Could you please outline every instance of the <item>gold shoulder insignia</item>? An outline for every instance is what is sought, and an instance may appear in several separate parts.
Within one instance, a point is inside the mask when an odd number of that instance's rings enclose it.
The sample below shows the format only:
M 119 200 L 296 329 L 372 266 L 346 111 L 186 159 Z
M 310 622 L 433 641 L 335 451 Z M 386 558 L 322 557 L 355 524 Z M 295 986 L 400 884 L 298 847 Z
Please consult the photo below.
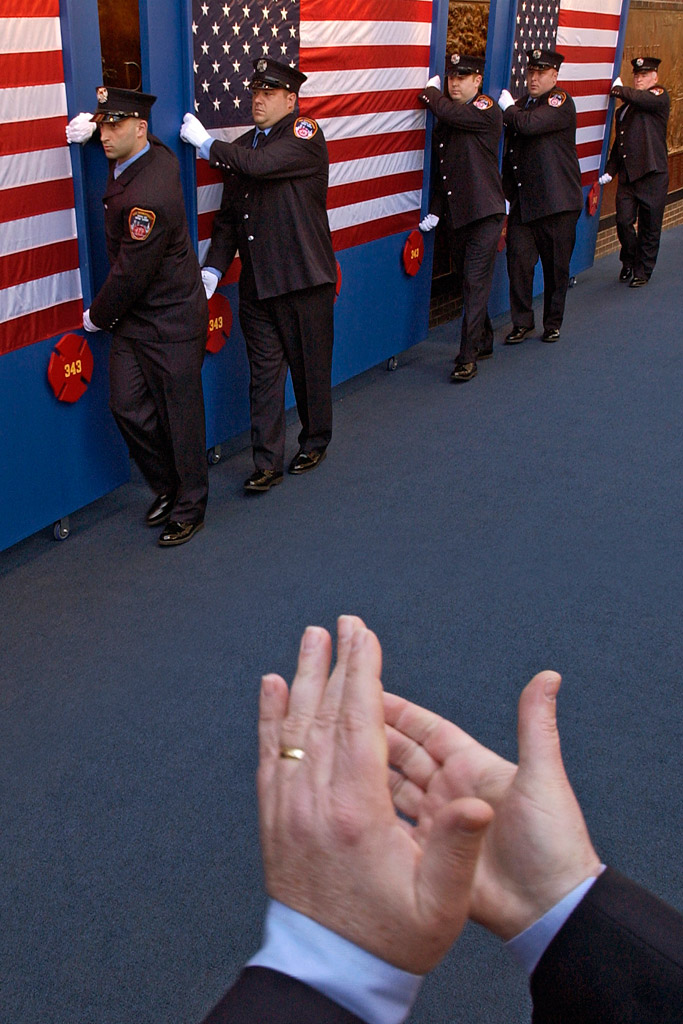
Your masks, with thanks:
M 307 117 L 300 116 L 295 120 L 293 127 L 293 131 L 296 137 L 307 140 L 312 138 L 318 132 L 318 124 L 314 119 Z
M 663 94 L 665 90 L 661 87 L 655 86 L 650 89 L 650 90 L 654 95 L 659 96 Z
M 135 207 L 131 210 L 128 220 L 130 235 L 133 240 L 144 240 L 149 236 L 155 223 L 156 215 L 153 211 L 143 209 Z
M 486 110 L 490 109 L 493 105 L 493 100 L 488 96 L 484 94 L 480 94 L 473 102 L 474 106 L 481 110 Z
M 553 107 L 559 107 L 564 104 L 567 98 L 567 94 L 563 90 L 559 90 L 554 92 L 549 96 L 548 100 L 548 104 Z

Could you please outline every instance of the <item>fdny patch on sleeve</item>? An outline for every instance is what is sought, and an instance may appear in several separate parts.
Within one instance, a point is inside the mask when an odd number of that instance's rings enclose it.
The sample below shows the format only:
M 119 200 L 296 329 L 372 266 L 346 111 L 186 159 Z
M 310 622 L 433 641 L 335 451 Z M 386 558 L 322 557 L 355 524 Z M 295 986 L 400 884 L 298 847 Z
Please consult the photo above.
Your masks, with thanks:
M 473 105 L 477 108 L 481 110 L 485 110 L 490 109 L 493 105 L 493 100 L 485 94 L 481 94 L 473 101 Z
M 296 137 L 303 139 L 310 139 L 318 132 L 318 125 L 316 121 L 310 118 L 300 116 L 295 120 L 293 127 L 293 131 Z
M 663 94 L 664 90 L 662 87 L 654 86 L 649 91 L 654 94 L 654 95 L 659 96 Z
M 558 91 L 551 94 L 548 100 L 548 104 L 553 107 L 559 107 L 563 105 L 567 98 L 567 94 L 562 91 Z
M 131 238 L 134 240 L 144 240 L 149 236 L 155 223 L 156 217 L 155 212 L 135 207 L 131 210 L 128 221 Z

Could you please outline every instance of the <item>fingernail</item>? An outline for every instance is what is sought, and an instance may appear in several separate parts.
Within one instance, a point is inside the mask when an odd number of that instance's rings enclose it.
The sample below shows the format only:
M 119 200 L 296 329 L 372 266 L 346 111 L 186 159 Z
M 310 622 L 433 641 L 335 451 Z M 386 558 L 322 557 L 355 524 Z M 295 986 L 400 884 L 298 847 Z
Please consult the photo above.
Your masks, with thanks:
M 354 631 L 351 644 L 352 650 L 357 651 L 361 649 L 365 641 L 366 631 L 359 629 Z
M 320 641 L 320 631 L 318 627 L 309 626 L 306 629 L 302 637 L 301 650 L 304 651 L 309 652 L 315 649 L 318 645 Z
M 561 678 L 557 675 L 553 675 L 553 677 L 546 680 L 544 687 L 544 693 L 547 699 L 552 700 L 556 699 L 559 689 Z
M 268 675 L 264 675 L 261 679 L 261 691 L 264 696 L 269 697 L 273 695 L 274 691 L 274 687 L 273 680 L 272 676 Z
M 351 636 L 354 630 L 353 628 L 354 624 L 352 616 L 343 615 L 338 618 L 338 636 L 339 640 L 348 640 Z

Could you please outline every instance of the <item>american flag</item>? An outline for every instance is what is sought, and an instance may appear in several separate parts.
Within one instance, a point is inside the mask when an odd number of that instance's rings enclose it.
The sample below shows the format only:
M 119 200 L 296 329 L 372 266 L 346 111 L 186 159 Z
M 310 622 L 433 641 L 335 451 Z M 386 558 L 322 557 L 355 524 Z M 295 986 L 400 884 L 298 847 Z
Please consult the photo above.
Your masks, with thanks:
M 577 150 L 582 176 L 582 185 L 589 185 L 597 179 L 606 125 L 610 86 L 616 75 L 615 60 L 622 8 L 622 0 L 525 0 L 519 0 L 516 19 L 511 75 L 511 92 L 516 97 L 525 92 L 526 63 L 525 50 L 533 48 L 556 49 L 566 57 L 559 72 L 558 83 L 573 97 L 577 110 Z
M 82 297 L 70 157 L 65 135 L 67 113 L 58 0 L 0 0 L 0 202 L 0 355 L 81 325 Z
M 240 5 L 209 0 L 193 0 L 193 30 L 195 77 L 195 111 L 214 137 L 232 141 L 250 124 L 252 60 L 265 55 L 300 68 L 309 77 L 300 92 L 299 111 L 317 119 L 326 135 L 330 157 L 329 220 L 336 251 L 417 227 L 420 212 L 425 140 L 425 114 L 416 97 L 428 78 L 433 0 L 260 0 L 255 5 L 246 0 Z M 201 159 L 197 166 L 200 255 L 202 261 L 208 248 L 213 214 L 220 204 L 221 178 Z

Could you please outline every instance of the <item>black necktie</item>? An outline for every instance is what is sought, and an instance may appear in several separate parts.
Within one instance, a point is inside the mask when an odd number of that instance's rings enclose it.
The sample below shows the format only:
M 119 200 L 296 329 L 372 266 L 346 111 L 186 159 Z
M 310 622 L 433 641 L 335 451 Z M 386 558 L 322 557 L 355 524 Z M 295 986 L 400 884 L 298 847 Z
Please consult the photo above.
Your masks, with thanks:
M 252 144 L 252 148 L 257 148 L 261 146 L 266 137 L 264 132 L 258 129 L 257 128 Z

